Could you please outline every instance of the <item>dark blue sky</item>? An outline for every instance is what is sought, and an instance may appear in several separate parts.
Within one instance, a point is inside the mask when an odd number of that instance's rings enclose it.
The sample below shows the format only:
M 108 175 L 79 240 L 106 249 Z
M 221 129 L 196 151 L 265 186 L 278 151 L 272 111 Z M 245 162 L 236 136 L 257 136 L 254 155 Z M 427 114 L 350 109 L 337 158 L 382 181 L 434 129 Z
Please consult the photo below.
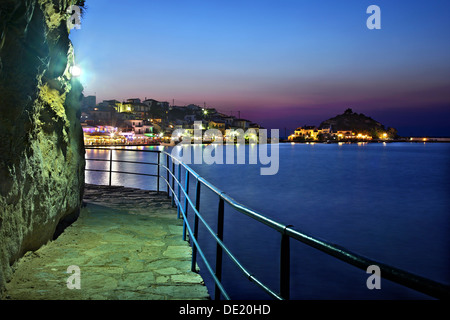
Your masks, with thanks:
M 450 103 L 450 1 L 440 0 L 423 1 L 349 0 L 307 0 L 248 0 L 232 1 L 198 0 L 148 1 L 88 0 L 81 30 L 74 30 L 71 35 L 76 51 L 77 62 L 83 67 L 85 94 L 96 94 L 99 101 L 105 99 L 152 98 L 182 105 L 193 103 L 210 106 L 227 113 L 240 111 L 242 116 L 260 123 L 265 127 L 291 130 L 302 125 L 318 125 L 321 121 L 342 113 L 348 106 L 356 112 L 368 115 L 388 126 L 397 127 L 402 135 L 449 135 Z M 381 30 L 370 30 L 366 27 L 367 7 L 374 4 L 381 8 Z

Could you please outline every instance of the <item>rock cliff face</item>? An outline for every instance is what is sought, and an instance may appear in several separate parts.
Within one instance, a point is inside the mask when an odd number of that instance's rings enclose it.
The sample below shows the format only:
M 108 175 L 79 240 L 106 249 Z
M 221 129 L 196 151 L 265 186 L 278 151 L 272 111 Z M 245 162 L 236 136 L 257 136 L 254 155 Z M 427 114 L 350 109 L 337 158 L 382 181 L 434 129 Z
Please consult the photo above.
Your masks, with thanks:
M 60 226 L 77 217 L 81 205 L 84 183 L 84 156 L 83 135 L 79 118 L 82 87 L 78 80 L 71 77 L 69 69 L 73 62 L 73 50 L 68 35 L 66 9 L 76 2 L 68 0 L 1 0 L 0 5 L 0 294 L 11 275 L 11 265 L 28 251 L 37 249 L 53 238 Z

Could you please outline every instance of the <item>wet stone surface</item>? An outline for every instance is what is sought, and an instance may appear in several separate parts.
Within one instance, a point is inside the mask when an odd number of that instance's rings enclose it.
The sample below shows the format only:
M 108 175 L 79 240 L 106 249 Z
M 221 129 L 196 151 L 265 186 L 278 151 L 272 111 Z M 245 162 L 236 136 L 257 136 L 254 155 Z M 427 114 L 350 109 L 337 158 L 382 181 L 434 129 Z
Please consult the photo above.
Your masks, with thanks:
M 182 220 L 177 219 L 177 214 L 166 194 L 121 187 L 104 187 L 87 185 L 84 199 L 85 205 L 79 219 L 62 233 L 58 239 L 50 242 L 35 252 L 29 252 L 14 265 L 15 272 L 13 278 L 7 285 L 3 299 L 20 300 L 205 300 L 210 298 L 200 274 L 191 271 L 191 259 L 192 251 L 190 245 L 182 239 Z M 68 266 L 79 266 L 79 275 L 75 272 L 68 273 Z M 75 288 L 69 289 L 68 280 Z M 81 289 L 76 288 L 77 283 Z

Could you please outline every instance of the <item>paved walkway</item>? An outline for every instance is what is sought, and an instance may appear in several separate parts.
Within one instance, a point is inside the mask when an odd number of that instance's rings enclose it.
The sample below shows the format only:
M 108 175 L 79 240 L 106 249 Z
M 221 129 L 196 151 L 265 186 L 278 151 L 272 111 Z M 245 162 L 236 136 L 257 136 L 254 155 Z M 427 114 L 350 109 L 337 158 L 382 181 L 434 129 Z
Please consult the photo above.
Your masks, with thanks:
M 192 250 L 188 243 L 182 240 L 182 220 L 178 220 L 169 200 L 165 195 L 159 195 L 155 192 L 119 187 L 103 187 L 88 185 L 84 199 L 86 204 L 78 220 L 56 239 L 35 252 L 30 252 L 16 264 L 13 280 L 8 284 L 5 299 L 20 300 L 141 300 L 199 300 L 210 299 L 207 290 L 200 275 L 190 271 Z M 81 289 L 68 289 L 67 280 L 76 273 L 67 273 L 68 266 L 79 266 Z

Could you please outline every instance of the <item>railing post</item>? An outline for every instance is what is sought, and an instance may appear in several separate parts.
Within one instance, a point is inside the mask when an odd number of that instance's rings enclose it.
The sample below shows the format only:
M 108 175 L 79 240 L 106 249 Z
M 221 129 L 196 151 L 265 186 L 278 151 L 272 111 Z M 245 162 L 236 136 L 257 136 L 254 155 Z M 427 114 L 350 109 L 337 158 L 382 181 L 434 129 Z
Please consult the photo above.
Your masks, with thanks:
M 280 294 L 283 299 L 288 300 L 290 299 L 290 237 L 283 233 L 281 238 L 280 263 Z
M 180 219 L 180 211 L 181 201 L 180 197 L 181 179 L 181 163 L 178 163 L 178 198 L 177 209 L 178 219 Z
M 157 193 L 161 192 L 160 191 L 160 167 L 161 163 L 160 156 L 160 152 L 157 153 L 158 157 L 158 161 L 157 164 L 158 162 L 157 169 Z
M 184 211 L 185 216 L 183 220 L 183 240 L 186 241 L 186 226 L 187 222 L 188 212 L 187 213 L 188 208 L 187 206 L 188 202 L 187 198 L 189 194 L 189 172 L 190 171 L 186 170 L 185 185 L 185 192 Z
M 166 173 L 167 189 L 167 198 L 170 198 L 170 193 L 169 182 L 170 184 L 169 175 L 169 156 L 170 155 L 166 154 Z
M 109 186 L 113 185 L 112 184 L 112 163 L 113 165 L 112 156 L 112 151 L 114 150 L 110 149 L 110 153 L 109 174 Z
M 196 186 L 195 207 L 196 211 L 199 212 L 200 208 L 200 198 L 201 186 L 200 182 L 197 177 Z M 193 246 L 191 269 L 192 272 L 196 272 L 196 264 L 197 248 L 195 244 L 193 244 Z M 198 241 L 198 224 L 199 220 L 197 215 L 195 212 L 194 219 L 194 233 L 193 237 Z
M 175 170 L 175 164 L 173 160 L 173 157 L 172 160 L 172 207 L 174 207 L 174 191 L 175 191 L 174 187 L 174 183 L 175 179 L 174 180 Z
M 223 240 L 224 218 L 224 202 L 223 198 L 220 198 L 219 203 L 218 213 L 217 230 L 217 236 L 222 242 Z M 223 250 L 219 243 L 218 245 L 217 243 L 216 254 L 216 276 L 220 283 L 222 276 L 222 252 Z M 220 290 L 218 285 L 216 283 L 215 288 L 215 300 L 220 300 L 220 294 L 221 296 Z

